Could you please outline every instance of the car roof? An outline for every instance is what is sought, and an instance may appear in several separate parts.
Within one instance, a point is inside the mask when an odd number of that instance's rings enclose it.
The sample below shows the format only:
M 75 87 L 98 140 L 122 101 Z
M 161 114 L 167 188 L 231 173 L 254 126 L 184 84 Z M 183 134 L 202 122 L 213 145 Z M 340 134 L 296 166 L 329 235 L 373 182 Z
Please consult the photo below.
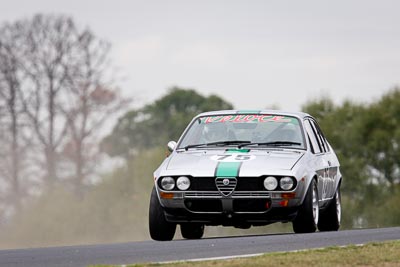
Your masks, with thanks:
M 313 117 L 307 113 L 301 112 L 295 112 L 279 110 L 270 110 L 266 109 L 262 110 L 263 109 L 259 110 L 227 110 L 211 111 L 198 114 L 196 117 L 210 116 L 229 115 L 243 115 L 250 114 L 271 115 L 292 116 L 301 119 L 308 117 Z

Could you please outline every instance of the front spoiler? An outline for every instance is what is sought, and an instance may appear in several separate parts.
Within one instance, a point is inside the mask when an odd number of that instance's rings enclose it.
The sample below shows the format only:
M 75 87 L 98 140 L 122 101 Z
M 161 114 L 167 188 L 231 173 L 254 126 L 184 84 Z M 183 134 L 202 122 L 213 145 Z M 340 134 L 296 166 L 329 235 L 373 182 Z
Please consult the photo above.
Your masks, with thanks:
M 298 208 L 294 207 L 290 208 L 277 208 L 271 209 L 264 213 L 237 213 L 233 212 L 211 213 L 193 213 L 185 209 L 165 209 L 165 214 L 167 221 L 175 223 L 186 223 L 190 222 L 195 223 L 200 223 L 206 225 L 211 225 L 215 226 L 219 225 L 228 226 L 233 226 L 239 228 L 248 228 L 251 226 L 262 226 L 277 222 L 289 222 L 294 220 L 297 215 Z

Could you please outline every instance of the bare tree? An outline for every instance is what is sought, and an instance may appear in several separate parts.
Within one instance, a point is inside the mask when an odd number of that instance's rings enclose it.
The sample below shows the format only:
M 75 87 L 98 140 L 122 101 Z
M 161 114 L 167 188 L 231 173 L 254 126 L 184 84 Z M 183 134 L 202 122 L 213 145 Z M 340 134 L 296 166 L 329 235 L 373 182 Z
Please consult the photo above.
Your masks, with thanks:
M 79 60 L 74 64 L 70 64 L 68 100 L 69 105 L 64 111 L 68 126 L 68 141 L 64 148 L 64 156 L 72 163 L 74 172 L 72 174 L 76 194 L 82 194 L 83 185 L 86 178 L 95 173 L 95 166 L 99 159 L 98 138 L 103 125 L 114 113 L 125 107 L 128 101 L 120 96 L 118 91 L 113 84 L 109 68 L 110 65 L 108 56 L 110 45 L 106 42 L 97 39 L 90 31 L 86 30 L 80 36 L 77 50 Z
M 8 90 L 7 99 L 14 99 L 13 93 L 19 92 L 19 98 L 23 104 L 23 111 L 35 136 L 34 140 L 36 151 L 36 166 L 43 170 L 43 180 L 50 189 L 53 183 L 68 178 L 72 178 L 77 189 L 81 186 L 84 180 L 93 170 L 92 166 L 96 159 L 96 137 L 97 133 L 106 120 L 115 112 L 123 106 L 124 101 L 117 92 L 111 78 L 106 78 L 110 71 L 108 54 L 110 45 L 105 42 L 96 38 L 89 29 L 80 30 L 75 24 L 71 18 L 65 16 L 43 15 L 37 15 L 30 19 L 21 20 L 11 24 L 7 24 L 2 27 L 14 35 L 10 42 L 11 46 L 15 46 L 13 58 L 5 51 L 4 56 L 21 71 L 22 76 L 8 78 L 8 80 L 14 79 L 12 84 L 14 89 Z M 4 73 L 12 73 L 13 67 L 8 63 L 4 67 Z M 73 164 L 73 173 L 66 171 Z M 18 154 L 15 159 L 18 165 Z M 16 124 L 15 130 L 19 131 Z
M 68 66 L 70 60 L 74 58 L 73 49 L 73 44 L 77 41 L 77 37 L 76 29 L 71 19 L 66 17 L 60 16 L 61 17 L 37 15 L 30 20 L 19 21 L 13 24 L 13 30 L 19 34 L 20 42 L 24 44 L 19 51 L 19 61 L 25 74 L 23 93 L 23 98 L 25 111 L 30 121 L 32 129 L 35 134 L 38 147 L 41 150 L 43 157 L 37 157 L 38 163 L 46 170 L 44 176 L 45 184 L 51 187 L 54 182 L 59 178 L 58 172 L 59 154 L 61 147 L 65 141 L 67 133 L 67 123 L 63 113 L 61 111 L 62 107 L 65 103 L 65 92 L 67 88 Z
M 23 74 L 20 68 L 16 52 L 19 44 L 16 40 L 16 36 L 9 26 L 5 25 L 0 31 L 0 104 L 0 112 L 2 116 L 0 120 L 0 142 L 1 146 L 0 155 L 1 159 L 0 164 L 0 176 L 3 180 L 5 190 L 1 193 L 3 203 L 7 203 L 13 207 L 19 209 L 22 199 L 25 194 L 25 190 L 21 184 L 22 176 L 26 177 L 26 168 L 27 151 L 30 143 L 26 135 L 26 119 L 21 99 L 21 81 Z

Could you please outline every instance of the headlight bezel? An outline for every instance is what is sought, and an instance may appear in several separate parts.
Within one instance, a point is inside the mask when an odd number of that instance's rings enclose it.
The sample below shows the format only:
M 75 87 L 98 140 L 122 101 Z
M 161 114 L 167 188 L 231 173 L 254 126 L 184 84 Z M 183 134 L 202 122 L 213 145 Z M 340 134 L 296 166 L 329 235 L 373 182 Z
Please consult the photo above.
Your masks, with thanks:
M 175 179 L 173 177 L 167 176 L 166 177 L 162 177 L 160 181 L 160 185 L 162 189 L 166 191 L 170 191 L 174 189 L 176 184 Z
M 265 189 L 269 191 L 273 191 L 277 189 L 279 184 L 278 179 L 276 177 L 272 176 L 268 176 L 264 179 L 263 184 Z
M 289 191 L 293 189 L 295 185 L 294 179 L 292 177 L 286 176 L 279 179 L 279 187 L 284 191 Z
M 179 190 L 184 191 L 188 190 L 190 188 L 191 184 L 191 183 L 190 179 L 186 176 L 181 176 L 176 179 L 176 186 Z M 181 185 L 184 185 L 182 188 Z
M 294 176 L 274 175 L 267 175 L 263 176 L 263 189 L 267 191 L 274 192 L 291 192 L 295 190 L 296 190 L 298 182 L 296 178 Z M 275 178 L 277 182 L 277 186 L 275 188 L 275 183 L 267 188 L 265 185 L 267 178 L 272 179 L 268 177 L 270 177 Z M 286 183 L 291 185 L 289 186 L 284 185 L 286 184 Z

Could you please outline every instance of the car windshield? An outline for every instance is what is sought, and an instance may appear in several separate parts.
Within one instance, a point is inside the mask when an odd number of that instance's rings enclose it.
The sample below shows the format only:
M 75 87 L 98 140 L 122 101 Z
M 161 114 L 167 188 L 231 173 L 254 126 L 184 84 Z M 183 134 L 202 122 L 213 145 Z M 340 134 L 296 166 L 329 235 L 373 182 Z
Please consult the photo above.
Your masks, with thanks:
M 200 117 L 194 121 L 186 132 L 180 143 L 178 148 L 201 148 L 217 146 L 261 147 L 273 147 L 296 148 L 305 149 L 303 132 L 298 119 L 290 116 L 271 115 L 255 114 L 237 114 L 233 115 L 220 115 Z

